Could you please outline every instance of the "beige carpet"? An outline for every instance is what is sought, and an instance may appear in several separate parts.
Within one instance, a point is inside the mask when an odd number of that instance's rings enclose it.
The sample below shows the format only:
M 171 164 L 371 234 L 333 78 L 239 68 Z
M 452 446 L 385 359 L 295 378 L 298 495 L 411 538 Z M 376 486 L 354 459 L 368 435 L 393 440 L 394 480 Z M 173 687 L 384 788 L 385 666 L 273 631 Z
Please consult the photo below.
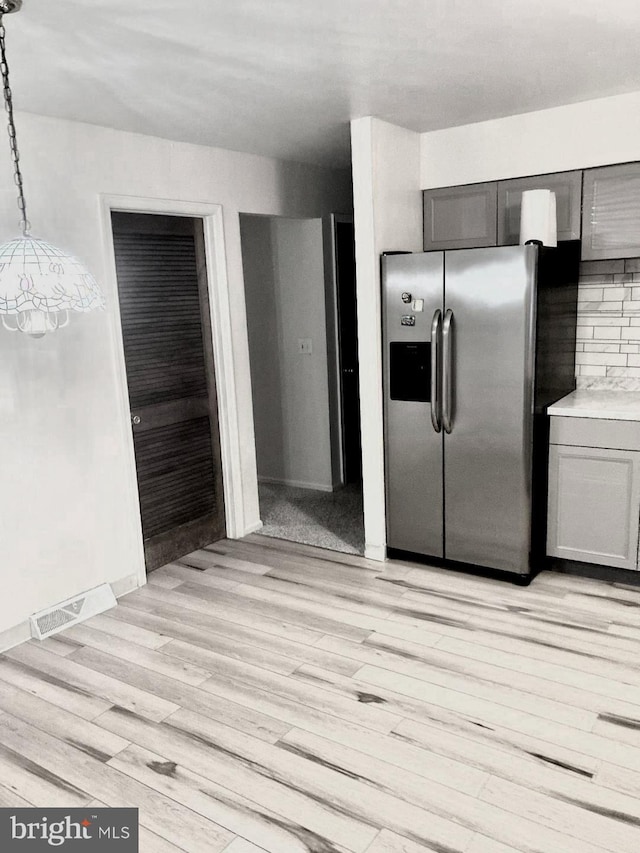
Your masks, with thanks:
M 260 534 L 330 549 L 346 553 L 364 554 L 364 537 L 361 486 L 347 486 L 334 492 L 325 492 L 273 484 L 260 483 L 259 491 L 261 517 L 264 526 Z

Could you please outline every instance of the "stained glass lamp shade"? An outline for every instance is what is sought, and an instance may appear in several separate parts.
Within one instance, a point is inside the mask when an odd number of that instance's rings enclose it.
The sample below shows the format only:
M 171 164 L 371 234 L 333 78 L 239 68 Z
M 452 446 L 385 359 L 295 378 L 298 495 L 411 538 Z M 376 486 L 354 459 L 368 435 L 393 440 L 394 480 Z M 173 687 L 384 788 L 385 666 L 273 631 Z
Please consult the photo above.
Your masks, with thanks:
M 40 335 L 66 324 L 69 311 L 85 312 L 104 307 L 104 297 L 94 278 L 79 261 L 44 241 L 26 235 L 0 246 L 0 311 L 4 327 Z M 15 326 L 8 324 L 4 315 L 16 315 Z

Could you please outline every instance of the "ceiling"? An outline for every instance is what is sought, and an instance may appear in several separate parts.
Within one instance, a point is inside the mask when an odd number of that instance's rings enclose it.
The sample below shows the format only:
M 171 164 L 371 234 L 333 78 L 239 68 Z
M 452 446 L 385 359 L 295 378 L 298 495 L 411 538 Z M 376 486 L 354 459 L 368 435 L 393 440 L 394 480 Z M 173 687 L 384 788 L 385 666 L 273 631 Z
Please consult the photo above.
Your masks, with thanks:
M 640 2 L 634 0 L 308 0 L 33 0 L 25 0 L 21 13 L 4 18 L 16 109 L 181 140 L 300 161 L 343 166 L 349 163 L 349 119 L 370 114 L 416 130 L 426 131 L 640 89 Z

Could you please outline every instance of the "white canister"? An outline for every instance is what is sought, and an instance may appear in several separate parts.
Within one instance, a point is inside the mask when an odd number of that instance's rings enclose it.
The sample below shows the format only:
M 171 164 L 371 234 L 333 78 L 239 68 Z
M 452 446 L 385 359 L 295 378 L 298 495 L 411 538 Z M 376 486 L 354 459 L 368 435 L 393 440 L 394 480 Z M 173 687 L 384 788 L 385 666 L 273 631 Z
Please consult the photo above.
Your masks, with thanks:
M 520 230 L 520 244 L 523 245 L 530 241 L 538 241 L 547 246 L 557 246 L 556 196 L 554 192 L 546 189 L 536 189 L 522 192 Z

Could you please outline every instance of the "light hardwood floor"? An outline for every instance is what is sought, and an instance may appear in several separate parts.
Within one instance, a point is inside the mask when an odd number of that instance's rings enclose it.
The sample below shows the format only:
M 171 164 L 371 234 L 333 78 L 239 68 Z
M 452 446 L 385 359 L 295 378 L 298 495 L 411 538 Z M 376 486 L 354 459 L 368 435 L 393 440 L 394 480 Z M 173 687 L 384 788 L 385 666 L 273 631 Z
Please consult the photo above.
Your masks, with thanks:
M 222 541 L 152 573 L 146 587 L 122 598 L 118 607 L 41 643 L 31 641 L 0 656 L 0 806 L 139 806 L 142 851 L 202 853 L 417 853 L 424 850 L 445 853 L 638 853 L 640 849 L 640 589 L 544 572 L 528 588 L 404 562 L 379 563 L 253 535 L 242 541 Z

